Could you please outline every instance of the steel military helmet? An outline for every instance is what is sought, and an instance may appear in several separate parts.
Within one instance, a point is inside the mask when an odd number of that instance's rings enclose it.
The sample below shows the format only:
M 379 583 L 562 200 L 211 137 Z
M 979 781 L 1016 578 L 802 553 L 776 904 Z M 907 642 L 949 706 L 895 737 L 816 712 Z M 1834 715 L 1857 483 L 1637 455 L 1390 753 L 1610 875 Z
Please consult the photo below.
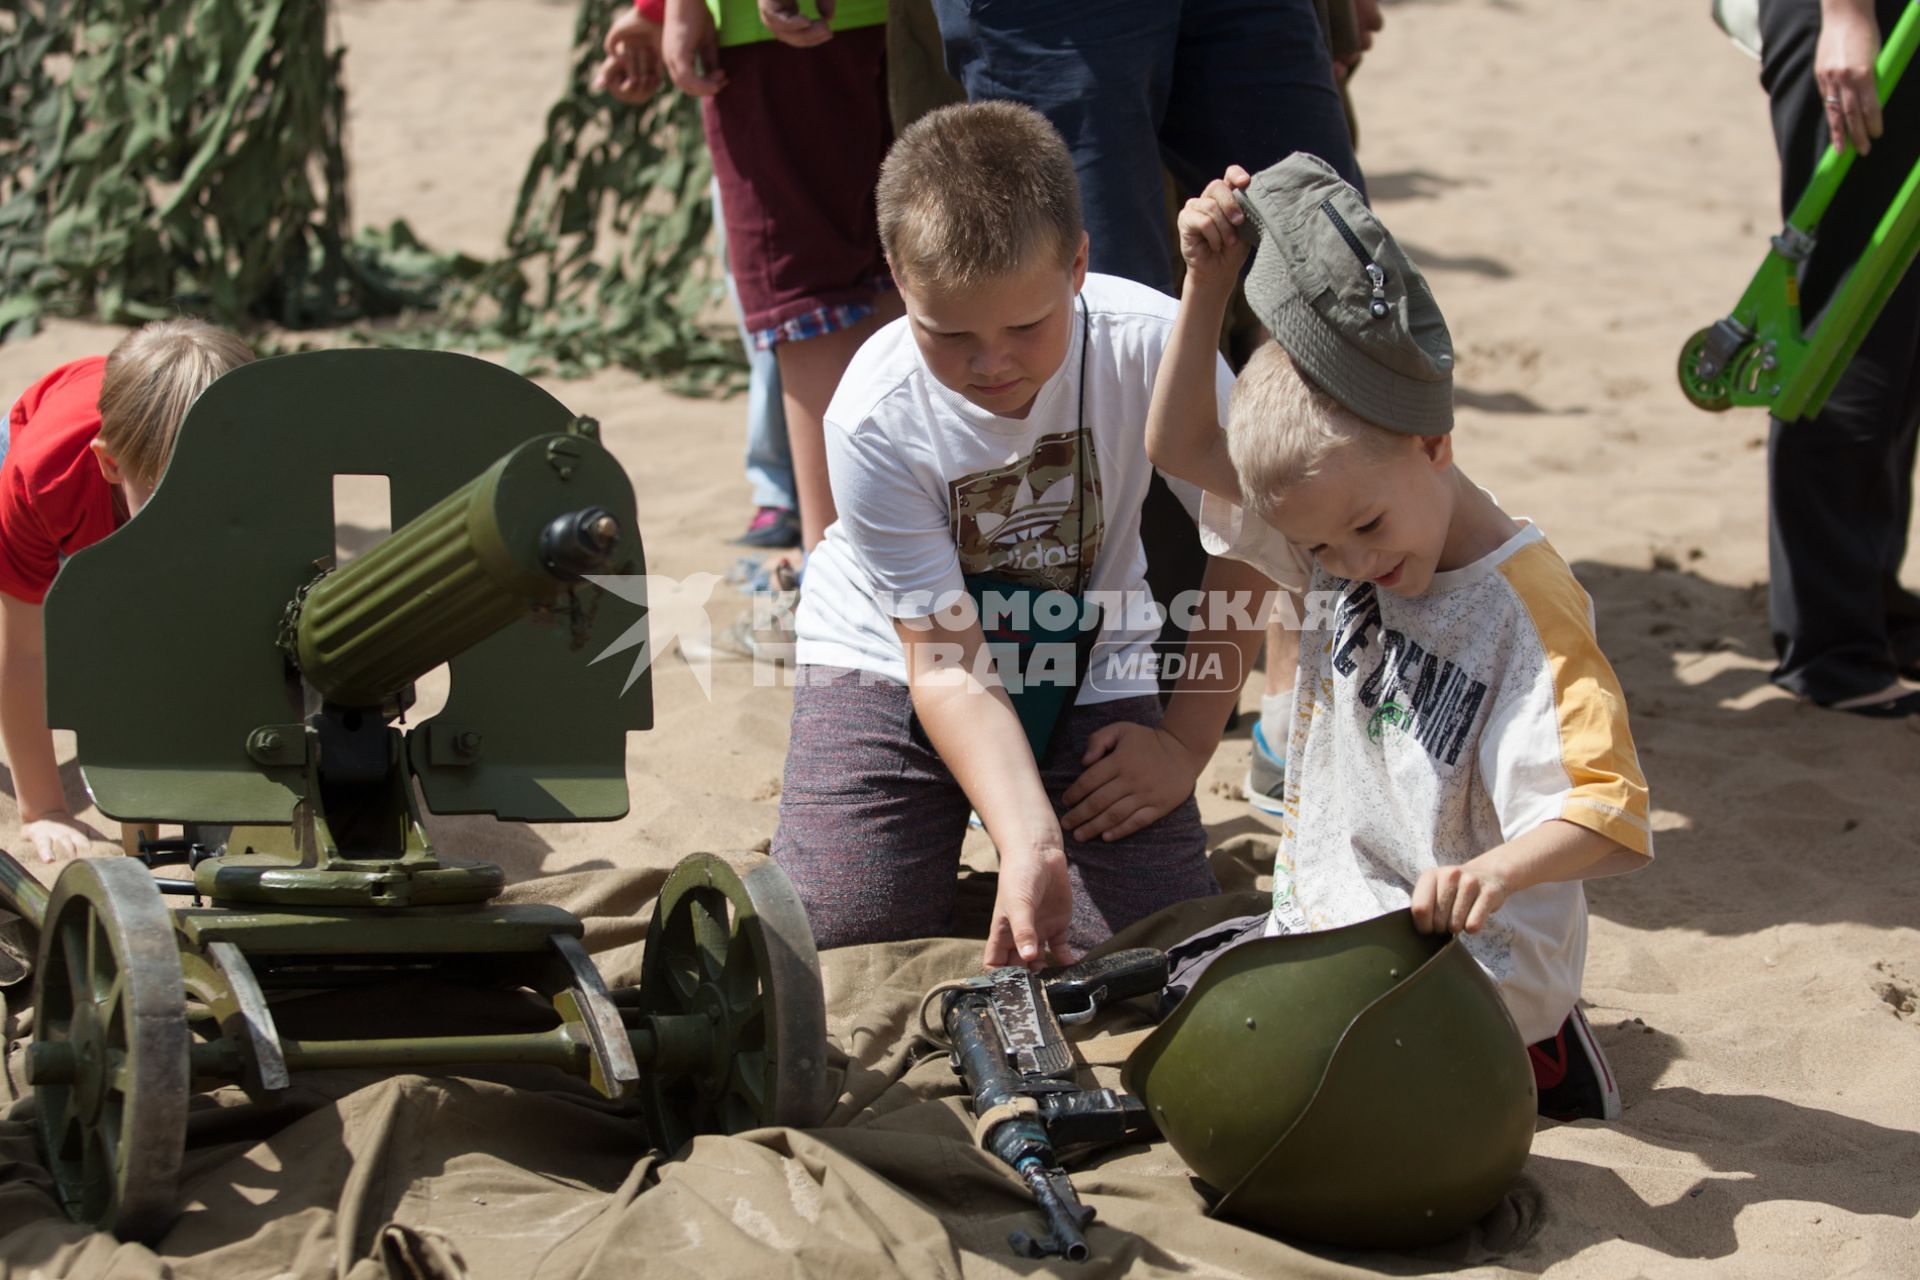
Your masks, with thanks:
M 1454 938 L 1420 933 L 1404 910 L 1338 929 L 1250 941 L 1221 954 L 1162 1025 L 1128 1058 L 1122 1080 L 1146 1103 L 1163 1135 L 1200 1178 L 1222 1193 L 1211 1211 L 1291 1236 L 1347 1246 L 1408 1248 L 1459 1234 L 1496 1205 L 1514 1180 L 1530 1149 L 1536 1110 L 1535 1079 L 1521 1038 L 1490 978 Z

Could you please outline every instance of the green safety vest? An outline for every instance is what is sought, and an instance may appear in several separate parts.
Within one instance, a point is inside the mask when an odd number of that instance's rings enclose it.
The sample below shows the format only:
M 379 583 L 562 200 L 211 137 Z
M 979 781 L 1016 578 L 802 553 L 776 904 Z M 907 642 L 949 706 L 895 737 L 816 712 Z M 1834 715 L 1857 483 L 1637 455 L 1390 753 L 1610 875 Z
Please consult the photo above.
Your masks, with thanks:
M 760 19 L 756 0 L 705 0 L 715 22 L 718 44 L 724 47 L 767 41 L 775 38 Z M 887 14 L 887 0 L 840 0 L 829 25 L 836 32 L 884 24 Z M 810 17 L 818 17 L 818 9 L 813 0 L 801 0 L 801 11 Z

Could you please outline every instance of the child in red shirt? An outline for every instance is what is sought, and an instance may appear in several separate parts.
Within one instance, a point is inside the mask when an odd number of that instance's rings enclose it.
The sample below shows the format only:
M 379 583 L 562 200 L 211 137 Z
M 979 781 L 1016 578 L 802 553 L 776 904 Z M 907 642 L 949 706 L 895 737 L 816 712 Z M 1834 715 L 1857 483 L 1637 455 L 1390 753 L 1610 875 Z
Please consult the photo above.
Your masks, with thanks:
M 113 533 L 147 502 L 163 474 L 179 425 L 193 401 L 215 378 L 254 357 L 239 337 L 195 319 L 154 322 L 125 337 L 107 357 L 90 357 L 61 366 L 30 386 L 11 408 L 0 434 L 0 730 L 12 771 L 24 838 L 44 862 L 82 854 L 97 834 L 77 821 L 67 807 L 46 712 L 42 602 L 65 558 Z

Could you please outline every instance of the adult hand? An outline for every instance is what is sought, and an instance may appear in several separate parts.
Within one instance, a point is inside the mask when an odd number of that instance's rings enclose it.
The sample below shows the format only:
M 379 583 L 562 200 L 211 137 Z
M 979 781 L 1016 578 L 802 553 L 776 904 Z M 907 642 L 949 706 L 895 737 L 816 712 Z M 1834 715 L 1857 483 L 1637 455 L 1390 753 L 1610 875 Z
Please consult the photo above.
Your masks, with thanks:
M 1836 7 L 1825 11 L 1815 56 L 1814 75 L 1823 98 L 1832 146 L 1841 149 L 1850 143 L 1860 155 L 1869 154 L 1872 139 L 1882 136 L 1883 124 L 1873 67 L 1880 48 L 1880 35 L 1870 3 L 1857 6 Z
M 1241 234 L 1246 215 L 1233 193 L 1248 186 L 1251 176 L 1240 165 L 1231 165 L 1223 177 L 1210 182 L 1200 196 L 1188 200 L 1176 219 L 1180 251 L 1187 268 L 1188 279 L 1194 283 L 1233 286 L 1252 246 L 1251 236 Z
M 1476 869 L 1470 864 L 1430 868 L 1423 872 L 1415 887 L 1411 904 L 1415 925 L 1423 932 L 1478 933 L 1491 914 L 1504 904 L 1510 894 L 1506 884 L 1496 876 Z
M 1203 764 L 1172 732 L 1122 721 L 1102 727 L 1091 736 L 1082 764 L 1088 766 L 1062 796 L 1068 808 L 1061 825 L 1078 840 L 1119 840 L 1147 826 L 1178 807 L 1191 795 Z
M 703 0 L 669 0 L 662 36 L 662 57 L 669 75 L 677 87 L 691 96 L 711 96 L 723 90 L 727 82 L 726 74 L 719 66 L 717 35 L 712 15 Z
M 1363 52 L 1373 48 L 1373 34 L 1384 30 L 1384 17 L 1379 0 L 1354 0 L 1356 23 L 1359 34 L 1360 48 Z
M 1384 19 L 1379 0 L 1352 0 L 1357 40 L 1357 47 L 1343 58 L 1334 59 L 1335 82 L 1343 83 L 1357 70 L 1365 53 L 1373 47 L 1373 34 L 1384 29 Z
M 92 842 L 105 838 L 67 812 L 53 812 L 24 823 L 22 829 L 23 842 L 30 845 L 43 863 L 52 863 L 86 855 Z
M 1034 970 L 1046 964 L 1049 951 L 1052 963 L 1067 964 L 1079 959 L 1067 942 L 1072 912 L 1072 893 L 1064 853 L 1060 848 L 1040 847 L 1002 858 L 991 926 L 983 957 L 986 968 L 1018 964 Z
M 835 0 L 818 0 L 819 19 L 808 19 L 800 10 L 798 0 L 757 0 L 760 19 L 780 42 L 796 47 L 814 47 L 833 38 L 828 24 L 835 10 Z
M 593 75 L 592 90 L 606 92 L 619 101 L 634 105 L 641 105 L 658 90 L 664 74 L 662 55 L 662 27 L 644 18 L 636 8 L 627 8 L 616 18 L 603 42 L 606 58 Z

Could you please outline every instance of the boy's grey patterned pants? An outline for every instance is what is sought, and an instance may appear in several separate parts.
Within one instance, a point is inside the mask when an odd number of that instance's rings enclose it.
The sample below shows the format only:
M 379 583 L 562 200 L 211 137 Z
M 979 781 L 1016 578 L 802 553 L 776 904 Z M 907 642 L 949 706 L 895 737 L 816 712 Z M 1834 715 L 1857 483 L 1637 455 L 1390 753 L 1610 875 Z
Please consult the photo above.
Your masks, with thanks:
M 938 756 L 910 733 L 911 702 L 908 688 L 842 667 L 801 667 L 773 856 L 790 876 L 806 908 L 817 943 L 822 948 L 951 934 L 957 870 L 971 803 Z M 1206 840 L 1192 796 L 1162 819 L 1122 840 L 1082 842 L 1064 836 L 1074 900 L 1070 942 L 1082 950 L 1163 906 L 1220 891 L 1205 858 Z M 1059 798 L 1082 771 L 1079 762 L 1094 731 L 1117 720 L 1157 726 L 1161 717 L 1158 699 L 1147 695 L 1069 709 L 1041 774 L 1057 813 L 1065 813 Z

